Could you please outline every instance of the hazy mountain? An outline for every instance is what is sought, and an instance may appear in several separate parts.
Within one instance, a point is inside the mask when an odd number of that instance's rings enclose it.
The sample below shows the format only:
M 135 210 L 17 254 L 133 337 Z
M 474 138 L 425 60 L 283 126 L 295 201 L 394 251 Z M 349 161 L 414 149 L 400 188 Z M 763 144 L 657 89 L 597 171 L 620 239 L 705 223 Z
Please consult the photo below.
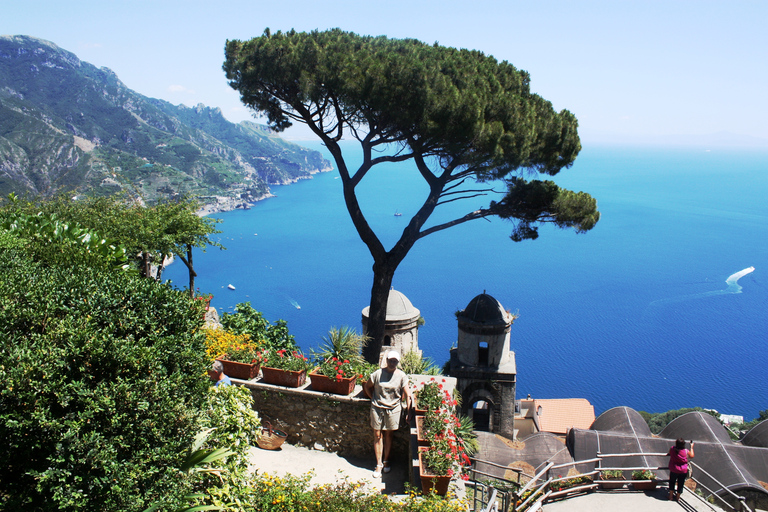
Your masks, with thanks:
M 268 184 L 284 184 L 331 167 L 319 153 L 290 143 L 271 133 L 265 127 L 249 122 L 234 124 L 225 119 L 218 108 L 176 106 L 164 101 L 143 96 L 127 88 L 111 70 L 80 61 L 75 55 L 47 41 L 25 36 L 0 36 L 0 194 L 51 195 L 60 192 L 107 194 L 125 190 L 151 201 L 180 194 L 190 194 L 212 200 L 213 196 L 229 196 L 231 203 L 253 200 L 268 194 Z

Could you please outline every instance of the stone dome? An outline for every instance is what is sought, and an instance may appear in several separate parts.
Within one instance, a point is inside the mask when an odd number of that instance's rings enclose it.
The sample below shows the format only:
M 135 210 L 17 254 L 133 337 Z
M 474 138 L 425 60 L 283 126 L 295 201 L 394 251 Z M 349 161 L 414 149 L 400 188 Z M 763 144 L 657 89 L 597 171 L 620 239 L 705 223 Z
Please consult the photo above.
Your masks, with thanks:
M 493 325 L 506 325 L 511 323 L 511 316 L 504 308 L 499 301 L 484 292 L 472 299 L 463 311 L 458 315 L 460 320 L 471 322 L 477 324 L 492 326 Z
M 420 311 L 414 307 L 408 298 L 403 294 L 395 289 L 391 289 L 388 298 L 386 312 L 386 319 L 388 322 L 393 321 L 405 321 L 420 317 Z M 369 305 L 362 310 L 363 317 L 369 317 Z

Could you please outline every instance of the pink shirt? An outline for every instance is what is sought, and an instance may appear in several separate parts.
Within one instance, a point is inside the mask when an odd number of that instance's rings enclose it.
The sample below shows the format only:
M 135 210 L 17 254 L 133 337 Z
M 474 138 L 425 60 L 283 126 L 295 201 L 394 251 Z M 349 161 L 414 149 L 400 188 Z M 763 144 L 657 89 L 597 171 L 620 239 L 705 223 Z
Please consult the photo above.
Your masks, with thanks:
M 676 447 L 671 447 L 667 455 L 670 455 L 669 470 L 676 473 L 687 473 L 688 469 L 688 450 L 684 449 L 678 451 Z

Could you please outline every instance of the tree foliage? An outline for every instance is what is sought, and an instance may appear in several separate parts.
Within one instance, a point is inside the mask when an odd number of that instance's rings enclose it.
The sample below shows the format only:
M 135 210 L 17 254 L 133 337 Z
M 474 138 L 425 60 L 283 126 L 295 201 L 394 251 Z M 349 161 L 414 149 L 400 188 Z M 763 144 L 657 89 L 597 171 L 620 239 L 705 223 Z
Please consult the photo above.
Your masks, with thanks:
M 236 313 L 223 312 L 220 319 L 222 325 L 225 330 L 236 335 L 248 334 L 253 341 L 275 350 L 285 349 L 291 351 L 297 348 L 294 336 L 289 333 L 286 321 L 281 319 L 272 324 L 264 318 L 261 312 L 255 310 L 249 302 L 236 304 Z
M 672 421 L 678 417 L 690 412 L 703 411 L 719 419 L 719 414 L 715 411 L 702 409 L 701 407 L 695 407 L 693 408 L 685 408 L 667 411 L 663 413 L 650 413 L 643 411 L 639 411 L 639 413 L 650 427 L 651 433 L 658 434 Z
M 271 127 L 281 131 L 295 122 L 304 123 L 319 137 L 334 158 L 342 181 L 345 203 L 357 231 L 374 259 L 368 335 L 373 339 L 364 350 L 368 361 L 377 361 L 383 338 L 387 299 L 395 269 L 418 240 L 430 234 L 475 219 L 498 215 L 516 222 L 512 239 L 536 238 L 539 223 L 549 223 L 582 231 L 592 229 L 599 217 L 594 200 L 589 195 L 562 190 L 552 182 L 526 182 L 526 173 L 553 175 L 572 164 L 580 149 L 576 117 L 566 110 L 557 113 L 549 102 L 530 91 L 528 74 L 480 52 L 425 44 L 416 40 L 361 36 L 336 29 L 323 32 L 267 32 L 248 41 L 226 41 L 224 69 L 232 87 L 240 92 L 242 103 L 266 115 Z M 392 248 L 387 250 L 369 225 L 358 203 L 356 187 L 373 167 L 381 163 L 412 161 L 429 188 L 427 196 Z M 425 223 L 439 205 L 492 193 L 492 183 L 500 180 L 506 185 L 507 193 L 502 199 L 451 220 L 430 226 Z M 349 169 L 339 143 L 344 137 L 358 140 L 364 159 L 358 169 Z
M 105 270 L 81 265 L 54 265 L 33 261 L 22 250 L 24 242 L 6 232 L 0 235 L 0 380 L 4 383 L 0 396 L 0 501 L 4 508 L 22 510 L 137 510 L 178 488 L 173 469 L 184 447 L 197 429 L 197 416 L 209 383 L 203 377 L 206 368 L 199 306 L 181 293 L 157 282 L 110 269 Z
M 11 234 L 24 240 L 27 248 L 33 255 L 35 259 L 55 265 L 68 264 L 79 264 L 99 268 L 112 268 L 124 270 L 130 270 L 129 260 L 125 248 L 117 242 L 103 238 L 97 233 L 71 222 L 63 222 L 54 214 L 45 214 L 41 212 L 36 215 L 30 215 L 22 213 L 10 213 L 0 224 L 0 228 Z
M 186 265 L 190 273 L 190 290 L 194 290 L 194 270 L 191 258 L 191 248 L 195 247 L 204 250 L 208 246 L 223 248 L 219 243 L 210 239 L 210 235 L 221 232 L 215 228 L 217 220 L 196 215 L 199 204 L 191 199 L 162 202 L 147 207 L 121 196 L 97 197 L 84 197 L 73 200 L 65 195 L 52 198 L 24 201 L 11 197 L 2 208 L 0 215 L 10 219 L 20 214 L 33 215 L 40 214 L 92 230 L 121 246 L 143 276 L 150 276 L 150 264 L 158 267 L 156 278 L 160 279 L 165 258 L 172 255 L 179 257 Z

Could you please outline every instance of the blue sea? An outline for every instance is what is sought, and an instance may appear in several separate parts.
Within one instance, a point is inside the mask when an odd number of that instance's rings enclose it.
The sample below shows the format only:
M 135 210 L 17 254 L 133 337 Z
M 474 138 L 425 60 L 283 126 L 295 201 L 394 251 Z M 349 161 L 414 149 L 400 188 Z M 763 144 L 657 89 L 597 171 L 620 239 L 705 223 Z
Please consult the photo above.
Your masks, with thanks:
M 519 316 L 511 330 L 511 347 L 517 356 L 517 397 L 552 398 L 584 397 L 594 405 L 597 414 L 619 404 L 651 412 L 698 406 L 751 419 L 768 406 L 768 150 L 674 149 L 606 146 L 584 148 L 573 167 L 554 178 L 562 187 L 589 192 L 598 200 L 602 220 L 586 235 L 544 226 L 538 240 L 516 243 L 508 239 L 513 226 L 505 220 L 477 220 L 428 236 L 417 243 L 395 274 L 393 287 L 406 295 L 427 321 L 419 332 L 419 345 L 426 355 L 442 366 L 457 338 L 456 310 L 463 309 L 472 298 L 485 291 Z M 331 327 L 347 325 L 361 330 L 361 310 L 369 304 L 373 261 L 349 220 L 341 195 L 341 181 L 334 170 L 287 186 L 272 187 L 276 197 L 259 202 L 250 210 L 217 214 L 224 251 L 212 249 L 194 254 L 198 288 L 214 294 L 213 307 L 230 313 L 237 303 L 249 301 L 271 321 L 284 318 L 303 350 L 318 346 Z M 376 168 L 364 181 L 359 194 L 365 215 L 388 249 L 424 199 L 426 188 L 411 163 Z M 431 224 L 458 216 L 487 203 L 488 198 L 476 198 L 441 206 Z M 163 275 L 181 288 L 188 284 L 185 266 L 173 263 Z M 319 144 L 303 143 L 327 154 Z

